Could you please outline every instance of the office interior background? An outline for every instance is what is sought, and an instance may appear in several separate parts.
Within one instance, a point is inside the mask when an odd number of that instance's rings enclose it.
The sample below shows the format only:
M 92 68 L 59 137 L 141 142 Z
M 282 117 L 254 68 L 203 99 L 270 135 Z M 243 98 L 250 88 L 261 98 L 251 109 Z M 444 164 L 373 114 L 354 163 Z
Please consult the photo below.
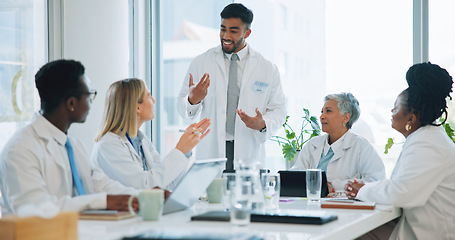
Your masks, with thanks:
M 183 121 L 176 111 L 176 100 L 188 67 L 194 57 L 219 44 L 220 11 L 230 2 L 240 2 L 252 10 L 254 15 L 252 33 L 246 42 L 278 66 L 286 97 L 288 114 L 294 130 L 299 130 L 304 108 L 308 108 L 311 114 L 319 118 L 324 96 L 330 93 L 351 92 L 358 98 L 362 112 L 359 120 L 352 129 L 372 141 L 384 161 L 389 177 L 401 149 L 400 145 L 394 146 L 388 154 L 384 154 L 384 146 L 390 136 L 400 143 L 405 139 L 391 127 L 391 109 L 398 94 L 406 88 L 405 73 L 412 64 L 429 60 L 447 69 L 451 75 L 455 77 L 455 1 L 451 0 L 381 0 L 244 0 L 240 1 L 218 0 L 1 0 L 0 8 L 0 150 L 14 133 L 32 120 L 33 114 L 39 110 L 39 98 L 34 83 L 34 75 L 45 62 L 61 58 L 80 60 L 84 64 L 93 89 L 98 90 L 98 96 L 93 103 L 87 121 L 83 124 L 73 124 L 70 132 L 80 138 L 91 152 L 93 140 L 102 120 L 105 96 L 108 87 L 112 82 L 129 77 L 137 77 L 145 80 L 156 100 L 156 118 L 142 129 L 149 135 L 161 154 L 165 154 L 175 147 L 180 134 L 177 130 L 190 124 Z M 276 170 L 286 167 L 281 152 L 281 147 L 275 142 L 267 141 L 266 167 Z M 449 101 L 449 122 L 455 127 L 455 101 Z M 276 135 L 284 135 L 281 129 Z

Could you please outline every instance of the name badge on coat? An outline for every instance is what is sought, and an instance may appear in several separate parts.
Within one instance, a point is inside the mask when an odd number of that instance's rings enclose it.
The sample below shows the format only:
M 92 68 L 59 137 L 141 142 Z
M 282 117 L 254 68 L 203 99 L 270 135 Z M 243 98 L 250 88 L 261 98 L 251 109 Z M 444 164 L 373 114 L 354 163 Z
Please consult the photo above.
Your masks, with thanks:
M 268 89 L 266 88 L 270 85 L 267 83 L 256 81 L 253 85 L 252 89 L 254 92 L 263 93 Z

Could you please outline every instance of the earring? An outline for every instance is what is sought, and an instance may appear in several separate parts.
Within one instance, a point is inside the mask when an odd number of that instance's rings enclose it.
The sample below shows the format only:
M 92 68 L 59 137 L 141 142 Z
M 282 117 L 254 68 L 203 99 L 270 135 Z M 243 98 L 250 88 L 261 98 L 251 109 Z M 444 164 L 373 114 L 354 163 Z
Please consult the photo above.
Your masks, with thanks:
M 74 108 L 71 108 L 72 113 L 74 110 Z
M 405 127 L 406 131 L 408 131 L 409 132 L 412 128 L 410 124 L 408 123 Z

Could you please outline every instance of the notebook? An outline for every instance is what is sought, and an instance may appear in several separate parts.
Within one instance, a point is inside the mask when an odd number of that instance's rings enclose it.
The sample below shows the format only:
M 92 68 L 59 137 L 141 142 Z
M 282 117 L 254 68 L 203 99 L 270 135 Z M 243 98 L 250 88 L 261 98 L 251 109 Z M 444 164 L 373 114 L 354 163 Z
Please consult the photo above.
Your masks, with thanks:
M 163 208 L 163 214 L 166 214 L 186 209 L 190 207 L 196 203 L 201 195 L 204 193 L 209 185 L 215 177 L 220 176 L 222 171 L 225 167 L 226 158 L 216 158 L 218 159 L 197 160 L 191 167 L 174 189 L 165 202 Z
M 321 202 L 321 208 L 330 208 L 351 209 L 361 209 L 374 210 L 375 208 L 376 203 L 374 202 L 365 202 L 358 200 L 353 200 L 345 198 L 328 198 Z
M 134 215 L 128 211 L 107 210 L 86 210 L 79 213 L 79 219 L 84 220 L 120 220 L 134 217 Z
M 337 219 L 337 215 L 326 211 L 303 210 L 291 209 L 286 210 L 281 210 L 275 213 L 251 213 L 251 222 L 258 222 L 281 223 L 304 224 L 314 224 L 319 225 L 327 223 L 333 221 Z M 191 217 L 191 221 L 230 221 L 230 213 L 227 211 L 213 211 Z
M 287 171 L 281 170 L 283 171 L 279 171 L 281 185 L 280 196 L 293 197 L 306 197 L 306 171 Z M 329 192 L 327 181 L 326 172 L 322 170 L 321 197 L 326 197 Z

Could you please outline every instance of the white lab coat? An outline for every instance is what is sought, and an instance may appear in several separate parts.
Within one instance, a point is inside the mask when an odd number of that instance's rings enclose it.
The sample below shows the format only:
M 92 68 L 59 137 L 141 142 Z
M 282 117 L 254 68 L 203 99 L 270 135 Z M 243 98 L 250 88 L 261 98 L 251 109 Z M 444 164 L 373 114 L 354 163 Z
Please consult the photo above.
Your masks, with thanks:
M 362 187 L 357 195 L 357 199 L 402 207 L 403 211 L 401 218 L 390 239 L 455 239 L 455 144 L 447 136 L 443 127 L 426 126 L 420 128 L 408 136 L 390 179 L 369 183 Z
M 99 169 L 94 167 L 89 160 L 86 149 L 78 140 L 70 136 L 73 148 L 75 160 L 84 190 L 87 195 L 72 197 L 73 189 L 71 170 L 65 146 L 67 136 L 48 121 L 40 114 L 36 114 L 31 123 L 22 129 L 18 130 L 3 149 L 0 160 L 0 186 L 2 193 L 2 214 L 14 214 L 18 208 L 26 204 L 40 205 L 48 202 L 57 206 L 62 210 L 78 211 L 89 208 L 106 208 L 106 194 L 138 194 L 137 190 L 125 187 L 120 183 L 110 179 Z
M 201 159 L 225 157 L 226 137 L 226 117 L 227 95 L 228 75 L 221 46 L 217 46 L 198 56 L 191 63 L 182 86 L 178 99 L 177 105 L 179 114 L 186 120 L 193 120 L 200 114 L 201 118 L 211 118 L 211 132 L 199 143 L 196 153 L 196 158 Z M 250 116 L 254 117 L 256 107 L 263 115 L 268 130 L 264 133 L 247 127 L 237 114 L 236 116 L 234 150 L 234 159 L 247 159 L 253 161 L 259 161 L 264 164 L 265 156 L 264 143 L 280 128 L 285 121 L 286 116 L 285 97 L 282 89 L 279 72 L 276 66 L 247 45 L 249 52 L 241 82 L 239 97 L 238 108 L 243 110 Z M 189 73 L 193 74 L 193 80 L 196 85 L 204 73 L 208 73 L 210 77 L 210 83 L 207 96 L 199 105 L 196 116 L 191 117 L 188 113 L 188 107 L 191 106 L 188 100 L 189 86 Z
M 158 153 L 150 140 L 142 132 L 138 131 L 138 135 L 142 136 L 142 145 L 149 170 L 144 172 L 143 168 L 143 164 L 142 160 L 126 137 L 122 137 L 111 132 L 106 133 L 94 146 L 91 157 L 94 164 L 100 168 L 111 178 L 120 182 L 126 186 L 132 187 L 138 189 L 152 188 L 156 186 L 167 189 L 172 188 L 170 185 L 175 180 L 185 174 L 191 161 L 180 151 L 174 148 L 163 160 Z
M 385 169 L 381 158 L 367 139 L 354 133 L 349 129 L 344 136 L 342 144 L 342 151 L 336 151 L 334 154 L 327 167 L 327 179 L 337 191 L 344 191 L 344 186 L 348 180 L 353 180 L 353 178 L 360 179 L 366 182 L 376 181 L 378 180 L 385 179 Z M 302 170 L 314 168 L 318 166 L 325 142 L 327 142 L 328 134 L 315 137 L 305 144 L 299 154 L 295 164 L 291 169 L 294 170 Z

